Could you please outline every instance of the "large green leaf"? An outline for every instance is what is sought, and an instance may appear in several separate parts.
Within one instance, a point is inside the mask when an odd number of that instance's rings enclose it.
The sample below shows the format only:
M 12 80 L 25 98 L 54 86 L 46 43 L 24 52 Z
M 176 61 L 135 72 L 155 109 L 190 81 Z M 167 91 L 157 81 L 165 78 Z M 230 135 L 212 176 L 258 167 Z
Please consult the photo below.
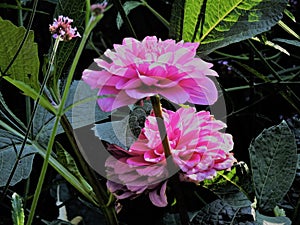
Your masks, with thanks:
M 19 89 L 26 95 L 36 99 L 39 95 L 40 86 L 38 81 L 39 67 L 38 49 L 36 43 L 34 43 L 34 35 L 32 31 L 30 31 L 28 36 L 16 58 L 12 65 L 3 78 L 13 85 Z M 0 67 L 3 73 L 11 62 L 15 56 L 24 36 L 25 36 L 26 30 L 24 27 L 18 27 L 13 24 L 7 20 L 2 20 L 0 17 L 0 37 L 2 41 L 0 45 Z M 55 112 L 53 107 L 42 95 L 39 103 L 49 110 Z
M 83 127 L 108 118 L 109 113 L 101 111 L 99 107 L 96 102 L 97 98 L 97 90 L 91 90 L 87 84 L 82 81 L 73 81 L 73 82 L 70 88 L 66 103 L 66 109 L 68 109 L 65 113 L 71 124 L 73 129 Z M 34 139 L 40 143 L 44 148 L 47 144 L 53 127 L 55 116 L 39 105 L 33 122 L 33 131 Z M 59 134 L 63 132 L 63 129 L 60 125 L 56 134 Z
M 276 126 L 273 126 L 263 131 L 251 143 L 249 149 L 254 188 L 258 203 L 258 209 L 262 212 L 271 212 L 279 201 L 282 199 L 289 189 L 295 177 L 298 157 L 297 156 L 297 149 L 294 136 L 285 121 Z
M 184 3 L 184 14 L 179 16 L 172 15 L 171 20 L 171 27 L 172 27 L 170 35 L 176 38 L 177 40 L 182 39 L 185 41 L 200 42 L 200 50 L 203 54 L 207 54 L 216 49 L 237 42 L 247 39 L 268 30 L 278 22 L 282 18 L 282 13 L 286 7 L 288 0 L 229 0 L 225 1 L 213 0 L 175 0 L 172 14 L 174 14 L 179 13 Z
M 16 80 L 21 82 L 29 86 L 38 92 L 39 88 L 38 78 L 39 68 L 39 64 L 37 44 L 34 41 L 34 35 L 31 30 L 23 46 L 16 59 L 10 68 L 7 73 L 12 80 Z M 26 29 L 23 27 L 18 27 L 14 25 L 14 24 L 7 20 L 2 20 L 0 17 L 0 37 L 1 41 L 0 48 L 0 63 L 2 72 L 6 69 L 14 57 L 19 47 L 26 32 Z
M 250 205 L 250 202 L 248 202 L 248 205 L 239 206 L 233 205 L 219 199 L 218 199 L 204 206 L 192 220 L 191 225 L 215 225 L 224 224 L 228 225 L 233 224 L 247 224 L 256 225 L 253 218 Z M 234 198 L 238 198 L 234 201 L 239 203 L 240 194 Z
M 18 156 L 23 141 L 22 139 L 7 131 L 0 128 L 0 187 L 5 186 L 14 165 L 17 159 L 17 154 Z M 36 148 L 28 143 L 25 147 L 18 165 L 13 177 L 9 185 L 13 186 L 14 185 L 24 179 L 28 178 L 32 169 L 32 165 L 34 157 L 34 153 L 36 153 Z

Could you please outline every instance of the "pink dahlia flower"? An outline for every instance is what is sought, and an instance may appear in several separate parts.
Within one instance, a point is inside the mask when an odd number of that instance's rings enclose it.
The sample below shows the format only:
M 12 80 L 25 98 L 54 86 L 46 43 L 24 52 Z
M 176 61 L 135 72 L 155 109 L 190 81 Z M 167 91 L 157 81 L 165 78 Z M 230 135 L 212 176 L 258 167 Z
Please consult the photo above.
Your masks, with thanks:
M 125 198 L 137 196 L 144 192 L 149 193 L 150 200 L 157 206 L 167 206 L 167 201 L 165 191 L 166 179 L 173 174 L 179 171 L 182 181 L 186 181 L 198 183 L 206 179 L 211 179 L 218 173 L 216 171 L 230 169 L 234 162 L 236 161 L 231 152 L 233 148 L 233 140 L 230 134 L 219 132 L 227 125 L 221 121 L 215 120 L 213 116 L 207 111 L 196 112 L 195 108 L 181 108 L 175 112 L 164 109 L 163 115 L 165 123 L 171 151 L 171 158 L 178 167 L 178 171 L 168 171 L 166 166 L 167 162 L 165 157 L 155 116 L 151 115 L 147 117 L 144 128 L 136 142 L 132 144 L 128 151 L 114 147 L 113 155 L 108 158 L 106 162 L 106 166 L 108 173 L 108 180 L 107 185 L 110 191 L 114 193 L 119 198 Z
M 61 16 L 58 17 L 58 19 L 54 19 L 54 20 L 53 24 L 49 25 L 49 30 L 54 38 L 56 39 L 58 38 L 63 41 L 70 41 L 72 38 L 77 37 L 81 37 L 77 30 L 77 28 L 72 28 L 71 24 L 73 21 L 73 20 L 67 17 L 65 17 L 61 15 Z
M 94 70 L 86 69 L 83 73 L 82 79 L 93 88 L 99 88 L 98 96 L 104 95 L 108 98 L 102 98 L 98 100 L 98 104 L 103 111 L 110 111 L 129 104 L 133 104 L 140 99 L 159 94 L 171 101 L 178 104 L 189 102 L 194 104 L 209 105 L 213 104 L 217 99 L 218 95 L 216 87 L 213 81 L 207 75 L 217 76 L 217 73 L 211 69 L 212 64 L 195 57 L 199 43 L 185 43 L 182 41 L 177 43 L 170 39 L 163 41 L 154 37 L 146 37 L 141 42 L 133 38 L 124 38 L 122 45 L 114 44 L 114 50 L 107 50 L 104 54 L 109 60 L 98 59 L 94 59 L 100 70 Z

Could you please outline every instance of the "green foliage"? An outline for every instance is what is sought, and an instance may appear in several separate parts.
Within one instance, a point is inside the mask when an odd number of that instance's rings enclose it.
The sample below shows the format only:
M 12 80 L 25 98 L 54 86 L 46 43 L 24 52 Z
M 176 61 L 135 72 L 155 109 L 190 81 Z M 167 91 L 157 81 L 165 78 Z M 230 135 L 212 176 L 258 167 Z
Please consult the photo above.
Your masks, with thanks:
M 66 103 L 66 111 L 65 113 L 71 124 L 73 129 L 79 128 L 88 125 L 95 123 L 97 121 L 103 120 L 107 118 L 109 114 L 100 110 L 100 109 L 96 103 L 96 90 L 91 90 L 87 84 L 82 81 L 74 81 L 71 85 Z M 35 117 L 34 116 L 33 131 L 34 139 L 40 143 L 44 148 L 47 144 L 53 127 L 55 116 L 39 105 Z M 57 134 L 64 133 L 63 128 L 60 126 L 58 129 Z
M 96 198 L 91 187 L 85 179 L 81 174 L 74 159 L 73 158 L 63 147 L 62 145 L 57 142 L 56 145 L 56 153 L 58 161 L 72 174 L 76 177 L 88 194 L 89 193 L 95 200 Z
M 296 47 L 300 47 L 300 41 L 294 40 L 285 39 L 279 38 L 274 39 L 272 40 L 275 41 L 291 45 Z
M 1 74 L 8 82 L 12 84 L 16 87 L 23 91 L 23 94 L 27 95 L 35 99 L 38 97 L 40 88 L 38 80 L 39 66 L 38 51 L 36 43 L 34 43 L 34 35 L 32 31 L 30 31 L 28 36 L 16 58 L 14 62 L 9 69 L 6 74 Z M 25 27 L 18 27 L 13 24 L 9 21 L 0 19 L 0 37 L 2 41 L 0 48 L 0 57 L 1 71 L 3 72 L 9 65 L 15 56 L 24 36 L 26 32 Z M 42 95 L 39 103 L 49 110 L 53 111 L 53 107 L 51 105 Z
M 123 4 L 123 8 L 126 15 L 128 15 L 130 12 L 132 10 L 139 6 L 144 5 L 142 2 L 136 1 L 127 1 Z M 119 30 L 120 29 L 123 23 L 123 21 L 119 12 L 116 19 L 117 26 Z
M 249 224 L 256 225 L 252 216 L 250 204 L 249 204 L 245 206 L 239 206 L 233 205 L 219 199 L 216 200 L 208 204 L 200 210 L 197 214 L 193 219 L 191 224 L 194 225 L 208 225 L 206 224 L 215 225 L 224 224 L 228 225 L 233 224 Z M 236 196 L 236 198 L 237 198 L 241 197 L 240 196 Z M 237 199 L 236 202 L 240 201 Z
M 98 124 L 96 124 L 94 128 L 95 134 L 98 137 L 102 140 L 108 142 L 108 143 L 117 145 L 124 149 L 127 149 L 136 139 L 136 138 L 132 133 L 129 126 L 129 116 L 128 116 L 123 119 L 119 121 L 115 121 Z
M 241 162 L 242 163 L 235 164 L 230 171 L 218 171 L 217 176 L 211 180 L 204 180 L 202 186 L 212 191 L 219 196 L 222 197 L 230 192 L 237 193 L 235 192 L 239 191 L 245 194 L 248 198 L 250 201 L 253 197 L 253 192 L 251 184 L 251 178 L 246 164 Z
M 24 225 L 24 211 L 21 197 L 16 193 L 13 193 L 12 198 L 12 202 L 11 200 L 12 206 L 12 214 L 13 224 L 16 225 Z
M 258 209 L 262 212 L 272 212 L 278 202 L 282 199 L 289 189 L 295 177 L 297 165 L 297 149 L 294 136 L 285 121 L 280 124 L 266 129 L 257 137 L 251 142 L 249 149 L 252 174 L 253 183 L 258 204 Z
M 280 20 L 283 12 L 287 4 L 287 0 L 236 0 L 222 1 L 222 5 L 218 0 L 201 0 L 197 1 L 193 0 L 188 0 L 182 1 L 178 0 L 174 2 L 173 13 L 180 12 L 178 17 L 171 19 L 171 26 L 177 29 L 171 31 L 171 35 L 178 39 L 182 39 L 186 41 L 199 42 L 201 43 L 200 50 L 202 54 L 208 54 L 214 50 L 223 47 L 227 45 L 247 39 L 268 30 Z M 181 10 L 184 4 L 184 14 Z
M 37 45 L 34 41 L 34 35 L 31 30 L 24 44 L 15 61 L 7 72 L 10 78 L 14 80 L 19 81 L 29 86 L 36 91 L 40 90 L 39 89 L 38 77 L 39 69 L 39 62 Z M 0 17 L 0 36 L 1 40 L 0 51 L 0 63 L 2 72 L 5 70 L 12 60 L 17 52 L 18 49 L 27 30 L 23 27 L 18 27 L 13 24 L 7 20 L 2 20 Z
M 18 155 L 23 141 L 23 139 L 10 132 L 6 130 L 0 129 L 0 187 L 5 186 L 8 180 L 13 167 L 15 163 L 18 159 Z M 15 172 L 9 185 L 13 186 L 14 185 L 24 179 L 28 178 L 31 172 L 32 168 L 33 160 L 36 152 L 37 152 L 36 148 L 28 143 L 25 147 L 21 156 L 18 162 L 16 171 Z
M 267 216 L 260 214 L 257 210 L 256 213 L 256 220 L 259 225 L 290 225 L 292 224 L 289 218 L 284 216 L 272 217 Z

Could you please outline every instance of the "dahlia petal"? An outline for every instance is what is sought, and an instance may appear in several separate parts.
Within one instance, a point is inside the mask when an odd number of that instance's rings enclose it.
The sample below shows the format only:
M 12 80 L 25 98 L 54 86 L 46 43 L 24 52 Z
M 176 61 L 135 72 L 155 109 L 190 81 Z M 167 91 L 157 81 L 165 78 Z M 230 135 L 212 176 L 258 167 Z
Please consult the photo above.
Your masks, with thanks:
M 158 195 L 156 190 L 152 191 L 149 193 L 149 197 L 151 201 L 154 205 L 159 207 L 163 207 L 167 206 L 168 202 L 167 201 L 166 192 L 165 194 L 166 190 L 167 182 L 164 182 L 161 187 L 160 192 Z
M 149 166 L 145 166 L 144 168 L 140 168 L 136 169 L 137 173 L 143 176 L 157 176 L 155 177 L 162 175 L 164 171 L 164 167 L 163 167 L 156 165 L 153 165 Z
M 125 90 L 126 94 L 132 98 L 137 99 L 143 99 L 143 98 L 155 95 L 157 93 L 154 88 L 150 88 L 146 86 L 135 89 L 131 89 Z
M 190 50 L 190 49 L 185 48 L 181 48 L 175 52 L 174 57 L 174 63 L 184 64 L 190 60 L 194 57 L 196 53 L 195 52 Z
M 141 177 L 140 176 L 140 175 L 134 172 L 130 172 L 132 173 L 127 173 L 119 174 L 119 176 L 118 176 L 121 181 L 123 181 L 126 186 L 128 186 L 127 184 L 136 180 Z
M 148 166 L 149 164 L 149 162 L 145 161 L 143 157 L 139 156 L 134 156 L 129 158 L 128 157 L 127 162 L 128 164 L 134 166 Z
M 159 89 L 158 92 L 160 94 L 171 101 L 178 104 L 185 103 L 190 97 L 186 90 L 181 87 L 178 85 L 167 89 Z
M 147 146 L 148 139 L 147 141 L 146 139 L 144 140 L 139 139 L 131 145 L 129 152 L 132 152 L 138 154 L 142 154 L 147 151 L 150 150 Z
M 218 92 L 215 85 L 213 81 L 205 77 L 204 77 L 201 82 L 189 79 L 181 81 L 180 86 L 184 88 L 187 93 L 189 94 L 189 98 L 188 100 L 190 103 L 204 105 L 210 105 L 214 104 L 217 100 L 218 96 Z
M 173 52 L 167 52 L 159 56 L 157 60 L 159 63 L 168 64 L 173 64 L 173 60 L 174 56 L 173 57 Z
M 124 80 L 119 80 L 115 85 L 117 89 L 134 89 L 140 87 L 142 83 L 139 79 L 134 79 L 128 80 L 122 79 Z
M 133 104 L 138 100 L 129 97 L 124 91 L 120 91 L 118 94 L 113 97 L 100 98 L 97 102 L 100 107 L 102 111 L 107 112 L 111 111 L 118 108 L 132 104 Z
M 149 151 L 145 152 L 144 156 L 144 160 L 148 162 L 155 163 L 162 161 L 164 157 L 160 155 L 155 154 L 155 152 L 153 151 Z
M 126 45 L 126 47 L 130 49 L 130 51 L 134 53 L 138 52 L 141 46 L 140 42 L 137 40 L 133 38 L 124 38 L 122 44 L 125 45 Z
M 121 188 L 125 185 L 117 183 L 116 183 L 112 181 L 108 180 L 106 183 L 107 188 L 111 191 L 110 192 L 114 193 L 115 192 L 118 190 L 123 189 Z
M 137 194 L 140 194 L 144 192 L 148 187 L 149 186 L 144 185 L 146 186 L 134 186 L 128 185 L 127 188 L 131 191 Z
M 87 69 L 83 71 L 83 73 L 82 78 L 84 82 L 91 86 L 92 89 L 96 88 L 100 88 L 104 85 L 101 85 L 106 82 L 111 76 L 111 74 L 106 71 L 102 70 L 103 71 L 96 71 Z M 102 77 L 101 81 L 100 79 L 99 81 L 99 77 Z

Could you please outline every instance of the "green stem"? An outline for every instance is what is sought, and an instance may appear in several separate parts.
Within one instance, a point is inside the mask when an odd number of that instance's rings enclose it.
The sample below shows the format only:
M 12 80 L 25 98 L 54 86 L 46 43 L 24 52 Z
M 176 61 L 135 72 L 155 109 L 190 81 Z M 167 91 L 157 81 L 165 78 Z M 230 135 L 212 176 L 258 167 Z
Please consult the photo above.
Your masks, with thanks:
M 80 151 L 78 142 L 76 145 L 76 138 L 71 126 L 68 122 L 67 117 L 63 116 L 64 112 L 65 102 L 66 102 L 70 87 L 73 80 L 74 73 L 80 57 L 83 50 L 90 34 L 93 29 L 99 21 L 103 16 L 102 14 L 95 16 L 91 16 L 91 17 L 82 37 L 81 41 L 75 56 L 68 75 L 65 87 L 60 104 L 58 110 L 58 116 L 62 117 L 62 124 L 71 143 L 75 151 L 80 163 L 83 168 L 86 175 L 96 194 L 97 199 L 100 205 L 107 220 L 108 224 L 113 225 L 118 224 L 117 219 L 114 208 L 112 206 L 106 207 L 105 206 L 108 200 L 107 192 L 103 189 L 101 184 L 98 181 L 94 172 L 84 161 L 80 153 L 82 150 Z
M 92 16 L 89 21 L 88 25 L 85 30 L 81 41 L 75 56 L 69 72 L 64 90 L 61 101 L 59 105 L 58 111 L 58 115 L 62 116 L 69 91 L 71 84 L 72 83 L 75 71 L 76 68 L 80 57 L 84 48 L 89 35 L 93 29 L 99 21 L 103 16 L 102 14 L 97 16 L 96 17 Z
M 286 89 L 285 92 L 281 91 L 279 92 L 282 97 L 295 109 L 300 113 L 300 109 L 298 106 L 300 102 L 300 99 L 288 85 L 286 85 Z M 268 62 L 264 57 L 258 50 L 253 43 L 249 40 L 247 41 L 262 61 L 271 72 L 275 79 L 279 82 L 283 81 L 282 80 L 282 79 L 278 73 L 276 71 Z M 290 98 L 293 97 L 294 99 Z M 294 101 L 296 100 L 297 102 Z
M 171 28 L 170 27 L 170 23 L 163 17 L 154 9 L 144 0 L 141 0 L 141 1 L 144 5 L 146 7 L 162 22 L 167 29 Z
M 32 224 L 39 197 L 41 192 L 48 166 L 49 160 L 50 154 L 51 156 L 52 149 L 57 131 L 60 119 L 60 116 L 56 116 L 54 124 L 48 145 L 46 153 L 42 167 L 38 182 L 34 195 L 33 201 L 31 207 L 27 222 L 27 223 L 25 224 L 30 225 Z
M 88 27 L 90 17 L 91 13 L 90 7 L 91 5 L 90 0 L 85 0 L 86 4 L 86 9 L 85 16 L 86 14 L 85 19 L 85 27 Z
M 167 135 L 166 129 L 162 113 L 162 109 L 159 96 L 157 95 L 150 97 L 153 108 L 154 113 L 157 119 L 158 127 L 164 150 L 165 156 L 165 158 L 167 158 L 172 155 L 171 154 L 170 146 L 169 141 Z
M 170 146 L 164 121 L 162 113 L 162 109 L 159 96 L 155 95 L 150 97 L 153 108 L 154 113 L 156 117 L 157 122 L 160 135 L 162 141 L 163 149 L 164 147 L 165 158 L 172 157 Z M 181 224 L 184 225 L 189 225 L 189 218 L 187 212 L 186 206 L 185 205 L 185 201 L 184 197 L 182 193 L 182 189 L 180 185 L 179 177 L 178 173 L 175 173 L 169 180 L 170 185 L 173 191 L 177 200 L 177 204 L 180 216 Z M 172 159 L 170 160 L 167 161 L 168 163 L 167 167 L 169 171 L 178 171 L 178 167 L 174 162 Z

